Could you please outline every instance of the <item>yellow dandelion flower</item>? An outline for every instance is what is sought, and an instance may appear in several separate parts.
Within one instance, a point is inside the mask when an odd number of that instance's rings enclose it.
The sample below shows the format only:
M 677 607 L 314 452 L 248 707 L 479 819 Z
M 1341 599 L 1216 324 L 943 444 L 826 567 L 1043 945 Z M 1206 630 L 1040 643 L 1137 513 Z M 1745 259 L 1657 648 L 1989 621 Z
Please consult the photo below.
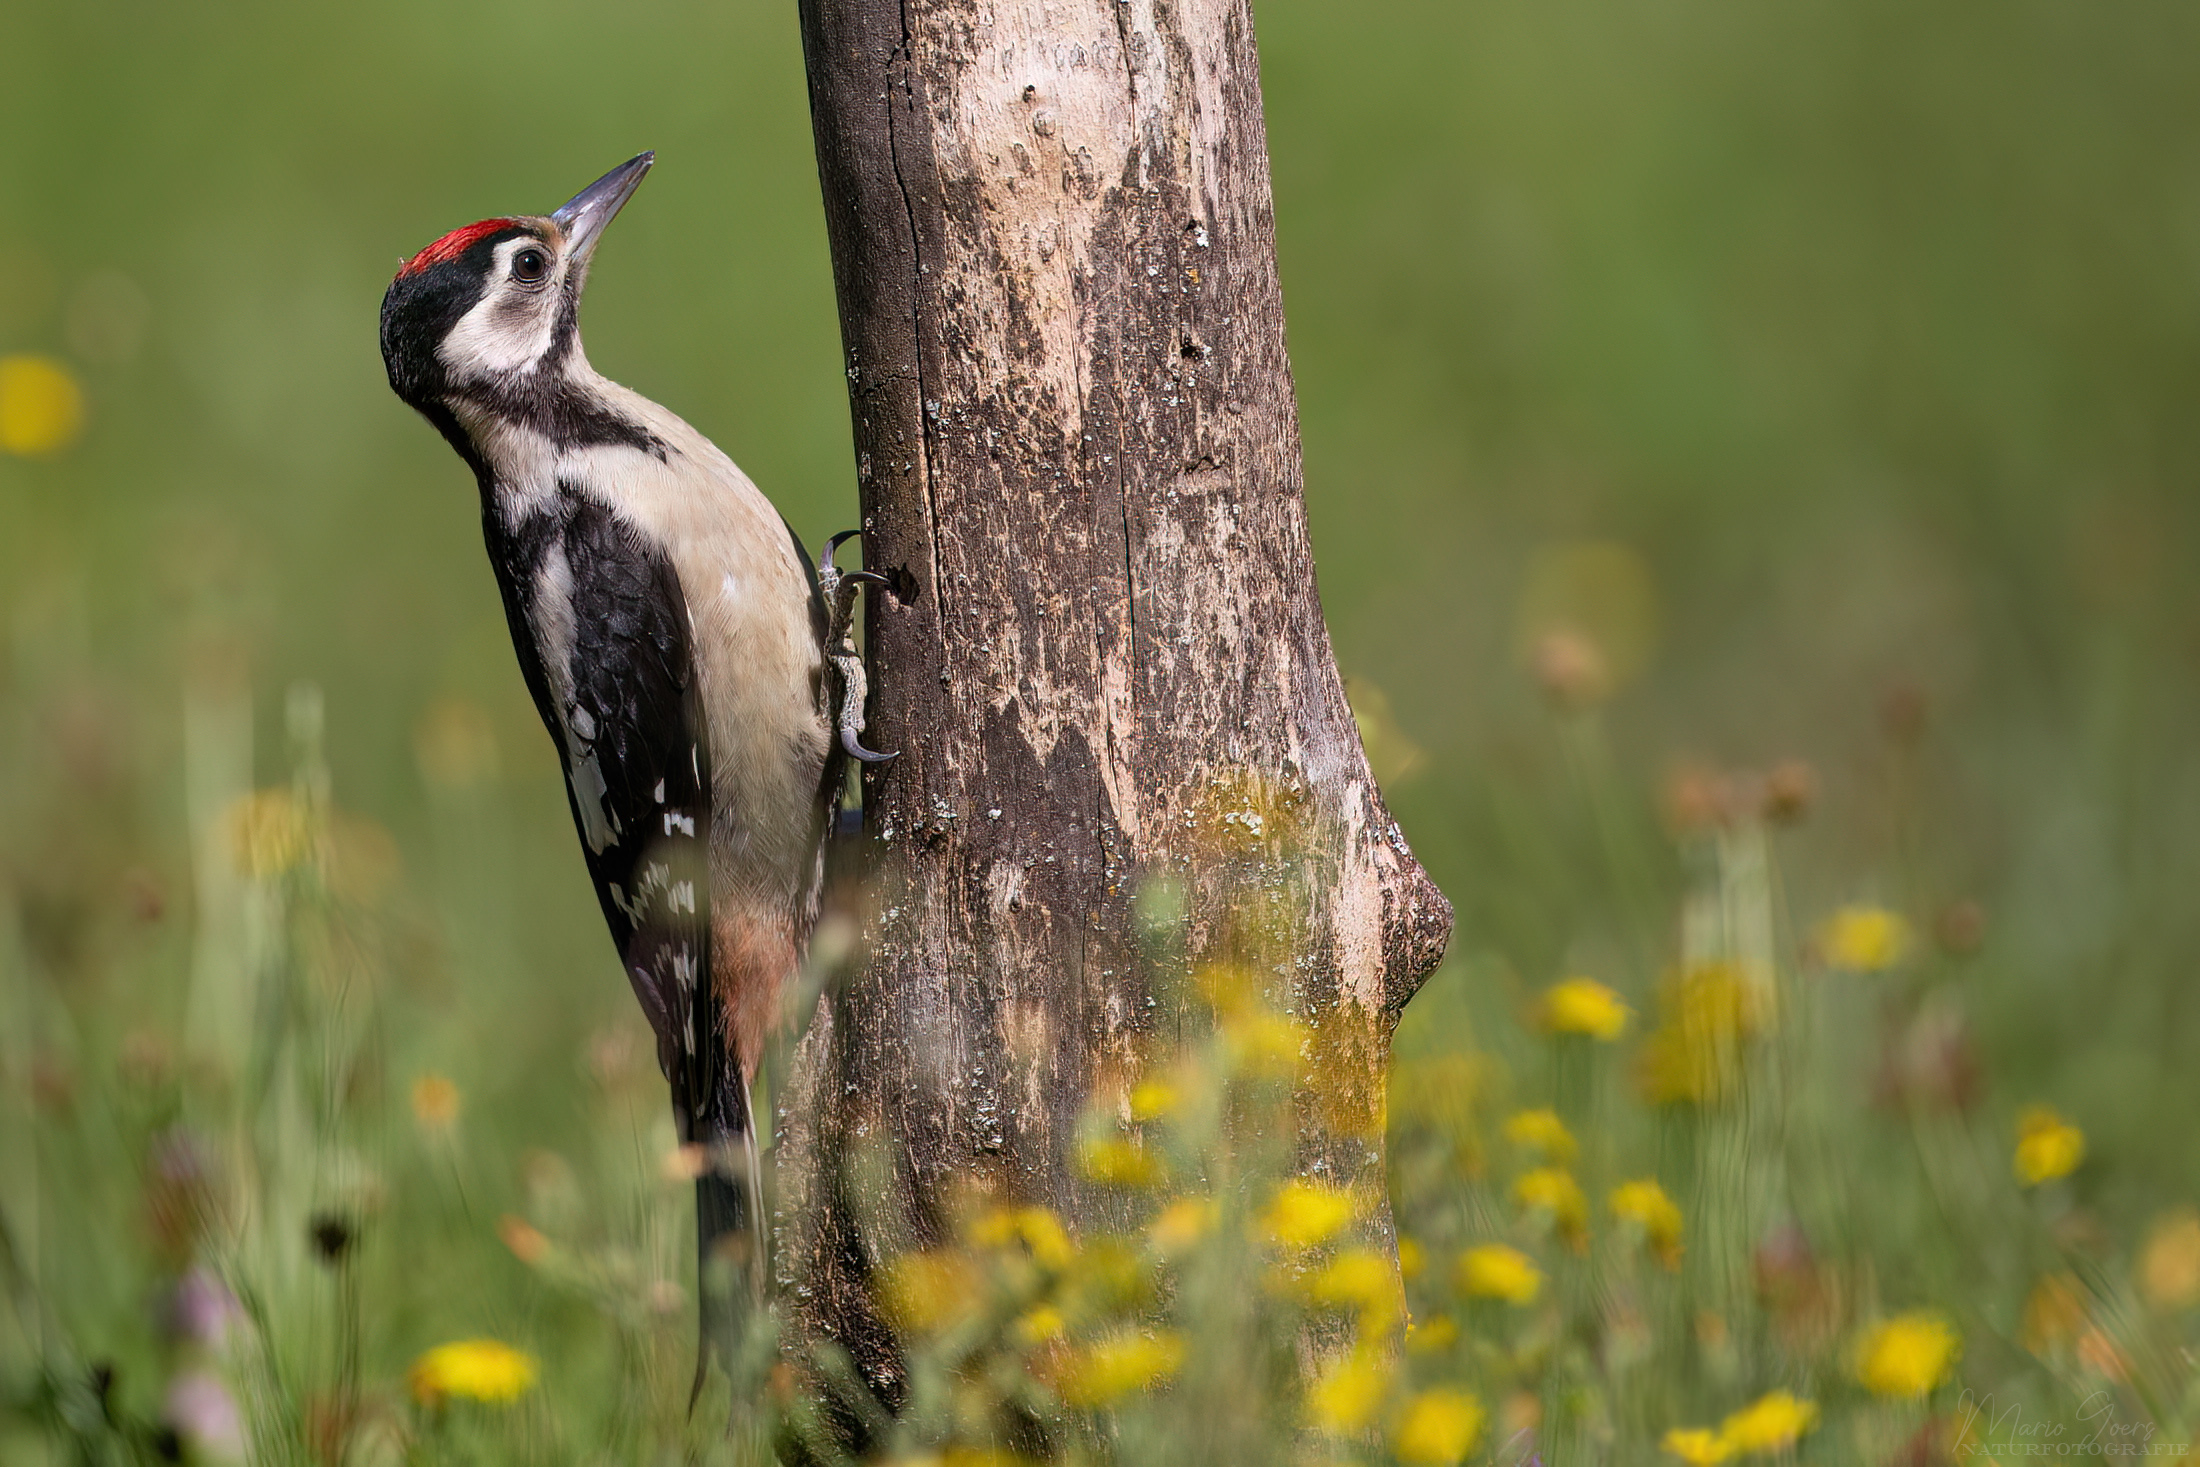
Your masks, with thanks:
M 536 1363 L 530 1355 L 494 1339 L 478 1338 L 439 1345 L 421 1355 L 408 1371 L 408 1384 L 415 1399 L 424 1405 L 436 1405 L 455 1397 L 493 1404 L 504 1404 L 516 1399 L 535 1384 L 538 1372 Z
M 1788 1449 L 1817 1425 L 1819 1413 L 1816 1403 L 1799 1399 L 1785 1390 L 1776 1390 L 1727 1417 L 1721 1427 L 1721 1438 L 1731 1453 L 1769 1455 Z
M 1181 1096 L 1177 1088 L 1163 1080 L 1150 1078 L 1142 1081 L 1133 1088 L 1129 1097 L 1129 1106 L 1132 1120 L 1141 1123 L 1160 1119 L 1175 1113 L 1181 1103 Z
M 2200 1304 L 2200 1213 L 2187 1206 L 2164 1215 L 2153 1224 L 2141 1254 L 2137 1277 L 2142 1293 L 2151 1306 L 2162 1311 L 2179 1311 Z
M 1661 1442 L 1662 1450 L 1692 1467 L 1711 1467 L 1724 1462 L 1731 1456 L 1733 1450 L 1719 1433 L 1707 1428 L 1695 1427 L 1683 1428 L 1678 1427 L 1667 1430 Z
M 1614 1188 L 1608 1198 L 1608 1207 L 1615 1218 L 1638 1227 L 1653 1254 L 1668 1268 L 1677 1268 L 1680 1262 L 1683 1221 L 1680 1211 L 1654 1177 L 1625 1182 Z
M 458 1086 L 447 1077 L 429 1071 L 416 1077 L 410 1088 L 410 1103 L 416 1122 L 424 1128 L 432 1130 L 447 1129 L 456 1122 L 462 1107 L 462 1097 Z
M 223 822 L 233 860 L 240 873 L 263 881 L 291 871 L 305 859 L 311 844 L 312 826 L 307 806 L 290 790 L 272 787 L 241 796 L 225 812 Z
M 978 1305 L 984 1282 L 973 1260 L 957 1251 L 908 1252 L 891 1260 L 883 1271 L 880 1301 L 890 1323 L 903 1330 L 920 1333 L 937 1333 L 964 1318 Z
M 1220 963 L 1203 967 L 1193 974 L 1192 983 L 1220 1017 L 1226 1019 L 1244 1015 L 1260 1003 L 1261 984 L 1258 974 L 1240 964 Z
M 1423 1392 L 1410 1399 L 1398 1421 L 1391 1440 L 1393 1454 L 1402 1462 L 1420 1467 L 1449 1467 L 1464 1460 L 1481 1433 L 1486 1413 L 1472 1394 L 1441 1388 Z
M 1417 1240 L 1409 1236 L 1401 1235 L 1397 1241 L 1397 1256 L 1401 1275 L 1408 1280 L 1418 1277 L 1426 1268 L 1426 1251 Z
M 1004 1248 L 1020 1246 L 1043 1267 L 1057 1271 L 1067 1268 L 1075 1257 L 1075 1248 L 1059 1218 L 1046 1208 L 1037 1206 L 994 1208 L 980 1216 L 968 1231 L 969 1241 L 982 1248 Z
M 1556 1231 L 1570 1243 L 1578 1246 L 1585 1243 L 1587 1235 L 1588 1204 L 1580 1186 L 1569 1173 L 1554 1167 L 1541 1167 L 1522 1174 L 1514 1183 L 1511 1194 L 1515 1205 L 1528 1212 L 1546 1214 Z
M 2033 1187 L 2070 1175 L 2084 1159 L 2086 1148 L 2084 1133 L 2049 1106 L 2039 1105 L 2026 1108 L 2017 1119 L 2018 1138 L 2013 1159 L 2013 1171 L 2022 1186 Z
M 1448 1314 L 1435 1314 L 1425 1319 L 1409 1321 L 1406 1337 L 1406 1346 L 1409 1352 L 1420 1354 L 1433 1354 L 1447 1349 L 1457 1341 L 1459 1334 L 1457 1322 Z
M 1646 1098 L 1655 1104 L 1712 1104 L 1729 1097 L 1741 1084 L 1743 1042 L 1763 1030 L 1768 1019 L 1761 996 L 1734 964 L 1712 963 L 1695 966 L 1668 980 L 1660 996 L 1661 1023 L 1644 1041 L 1637 1059 L 1637 1078 Z
M 0 358 L 0 451 L 26 457 L 44 457 L 60 453 L 76 441 L 84 422 L 84 397 L 75 376 L 60 362 L 38 355 L 14 355 Z
M 1910 925 L 1901 915 L 1883 908 L 1865 905 L 1850 905 L 1840 908 L 1822 923 L 1817 933 L 1819 949 L 1830 967 L 1856 973 L 1880 972 L 1898 964 L 1910 949 L 1913 941 Z
M 507 1213 L 501 1217 L 496 1227 L 501 1241 L 522 1263 L 532 1266 L 538 1264 L 548 1255 L 551 1245 L 546 1235 L 525 1221 Z
M 892 1467 L 1027 1467 L 1028 1460 L 1009 1450 L 996 1447 L 982 1447 L 958 1444 L 949 1446 L 936 1458 L 898 1459 Z
M 1390 1261 L 1370 1247 L 1349 1247 L 1317 1269 L 1305 1285 L 1308 1300 L 1337 1309 L 1372 1309 L 1386 1314 L 1397 1305 L 1397 1273 L 1390 1268 Z
M 1240 1015 L 1223 1028 L 1231 1068 L 1256 1079 L 1290 1079 L 1297 1074 L 1311 1036 L 1310 1028 L 1286 1016 L 1263 1010 Z
M 1308 1416 L 1317 1428 L 1337 1436 L 1358 1433 L 1372 1422 L 1389 1392 L 1391 1366 L 1380 1354 L 1362 1348 L 1327 1365 L 1307 1392 Z
M 1539 1153 L 1552 1164 L 1563 1165 L 1571 1161 L 1577 1153 L 1577 1141 L 1554 1110 L 1543 1108 L 1518 1111 L 1504 1121 L 1503 1132 L 1507 1140 L 1517 1147 Z
M 1015 1333 L 1019 1341 L 1028 1346 L 1039 1345 L 1059 1338 L 1066 1332 L 1066 1319 L 1060 1309 L 1050 1305 L 1040 1305 L 1026 1312 L 1016 1320 Z
M 1081 1304 L 1100 1311 L 1129 1311 L 1139 1306 L 1146 1297 L 1152 1282 L 1139 1252 L 1122 1239 L 1102 1236 L 1078 1252 L 1069 1282 Z
M 1460 1290 L 1471 1297 L 1498 1299 L 1520 1307 L 1532 1303 L 1540 1291 L 1545 1276 L 1524 1253 L 1507 1245 L 1491 1243 L 1476 1246 L 1463 1251 L 1458 1263 L 1457 1282 Z
M 1180 1254 L 1197 1244 L 1212 1228 L 1217 1216 L 1217 1207 L 1211 1199 L 1183 1197 L 1167 1206 L 1148 1228 L 1148 1239 L 1156 1250 L 1165 1256 Z
M 1548 1032 L 1559 1035 L 1580 1035 L 1606 1042 L 1616 1040 L 1624 1030 L 1633 1013 L 1614 990 L 1590 978 L 1573 977 L 1554 984 L 1544 994 L 1539 1015 L 1541 1026 Z
M 1077 1153 L 1077 1170 L 1088 1180 L 1110 1186 L 1139 1189 L 1157 1186 L 1164 1180 L 1165 1173 L 1159 1159 L 1135 1139 L 1122 1137 L 1093 1137 L 1080 1142 Z
M 1264 1231 L 1273 1241 L 1285 1247 L 1299 1249 L 1313 1248 L 1327 1241 L 1351 1222 L 1357 1209 L 1352 1196 L 1338 1186 L 1299 1177 L 1278 1188 L 1261 1220 Z
M 1933 1311 L 1913 1311 L 1878 1323 L 1862 1336 L 1855 1347 L 1853 1367 L 1857 1380 L 1875 1394 L 1893 1398 L 1914 1398 L 1926 1395 L 1946 1380 L 1961 1351 L 1960 1336 L 1946 1318 Z
M 1135 1392 L 1147 1390 L 1174 1376 L 1181 1365 L 1185 1351 L 1181 1337 L 1169 1331 L 1150 1334 L 1126 1330 L 1072 1352 L 1063 1362 L 1055 1381 L 1065 1403 L 1084 1410 L 1107 1405 Z

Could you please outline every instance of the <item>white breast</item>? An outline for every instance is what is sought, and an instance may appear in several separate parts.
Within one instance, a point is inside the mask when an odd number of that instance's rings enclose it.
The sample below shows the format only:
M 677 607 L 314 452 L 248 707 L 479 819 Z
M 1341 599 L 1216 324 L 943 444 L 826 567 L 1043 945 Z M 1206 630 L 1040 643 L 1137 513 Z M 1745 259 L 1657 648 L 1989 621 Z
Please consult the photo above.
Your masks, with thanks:
M 715 885 L 730 884 L 744 895 L 795 900 L 815 881 L 817 798 L 830 740 L 823 661 L 812 618 L 810 582 L 787 526 L 776 510 L 725 454 L 676 415 L 614 384 L 602 382 L 598 390 L 621 412 L 644 425 L 667 446 L 664 460 L 627 447 L 591 447 L 559 456 L 555 480 L 595 496 L 669 551 L 688 603 L 697 667 L 708 715 L 717 821 L 713 834 Z

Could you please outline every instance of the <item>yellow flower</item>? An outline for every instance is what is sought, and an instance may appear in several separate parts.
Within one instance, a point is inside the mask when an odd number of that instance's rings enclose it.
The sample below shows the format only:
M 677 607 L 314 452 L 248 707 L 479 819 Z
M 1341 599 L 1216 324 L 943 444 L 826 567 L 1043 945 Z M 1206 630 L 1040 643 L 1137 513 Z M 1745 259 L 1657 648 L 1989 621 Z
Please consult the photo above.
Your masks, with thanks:
M 1175 1112 L 1182 1100 L 1177 1089 L 1165 1081 L 1157 1079 L 1146 1079 L 1132 1089 L 1129 1099 L 1131 1118 L 1136 1122 L 1146 1122 L 1165 1117 Z
M 2013 1170 L 2020 1183 L 2028 1188 L 2068 1176 L 2083 1160 L 2086 1147 L 2084 1133 L 2049 1106 L 2040 1105 L 2026 1108 L 2018 1117 L 2018 1137 L 2013 1160 Z
M 1457 1322 L 1447 1314 L 1435 1314 L 1424 1320 L 1409 1321 L 1406 1337 L 1406 1347 L 1410 1352 L 1422 1354 L 1436 1353 L 1448 1348 L 1457 1341 L 1459 1333 Z
M 1087 1409 L 1103 1406 L 1132 1393 L 1149 1389 L 1174 1375 L 1181 1365 L 1185 1348 L 1180 1336 L 1167 1332 L 1150 1335 L 1127 1330 L 1073 1351 L 1063 1364 L 1055 1382 L 1063 1398 L 1072 1407 Z
M 442 1075 L 431 1072 L 415 1077 L 410 1090 L 410 1104 L 417 1123 L 427 1129 L 445 1129 L 452 1125 L 460 1114 L 462 1103 L 461 1092 L 454 1082 Z
M 2166 1311 L 2183 1310 L 2200 1302 L 2200 1213 L 2186 1206 L 2159 1217 L 2151 1229 L 2141 1255 L 2138 1274 L 2142 1292 L 2152 1307 Z
M 1365 1428 L 1374 1418 L 1388 1392 L 1390 1376 L 1388 1361 L 1373 1351 L 1361 1349 L 1331 1363 L 1308 1390 L 1307 1403 L 1309 1415 L 1316 1427 L 1335 1435 L 1351 1435 Z
M 1221 963 L 1203 967 L 1192 975 L 1193 984 L 1221 1019 L 1235 1018 L 1252 1010 L 1260 1003 L 1261 983 L 1258 975 L 1248 968 L 1237 964 Z
M 1402 1463 L 1443 1467 L 1462 1462 L 1480 1435 L 1485 1414 L 1478 1400 L 1472 1394 L 1441 1388 L 1423 1392 L 1409 1401 L 1393 1432 L 1392 1451 Z
M 1061 1337 L 1066 1331 L 1066 1320 L 1061 1310 L 1049 1305 L 1041 1305 L 1026 1312 L 1016 1320 L 1015 1332 L 1019 1340 L 1026 1345 L 1038 1345 Z
M 1667 1268 L 1678 1268 L 1680 1259 L 1683 1218 L 1678 1208 L 1654 1178 L 1644 1178 L 1623 1183 L 1613 1189 L 1608 1198 L 1608 1207 L 1615 1217 L 1640 1228 L 1650 1249 Z
M 1861 973 L 1884 971 L 1900 962 L 1913 944 L 1909 923 L 1898 914 L 1884 908 L 1850 904 L 1839 909 L 1822 924 L 1818 932 L 1819 947 L 1830 967 Z
M 1733 1450 L 1719 1433 L 1701 1427 L 1681 1428 L 1668 1429 L 1661 1442 L 1661 1449 L 1693 1467 L 1712 1467 L 1727 1460 Z
M 1043 1267 L 1057 1271 L 1067 1268 L 1074 1258 L 1075 1250 L 1060 1220 L 1047 1208 L 1036 1206 L 994 1208 L 983 1215 L 969 1228 L 968 1239 L 978 1247 L 1003 1248 L 1020 1245 Z
M 1816 1426 L 1819 1412 L 1816 1403 L 1801 1400 L 1784 1390 L 1776 1390 L 1727 1417 L 1721 1426 L 1721 1438 L 1730 1453 L 1771 1455 L 1785 1450 Z
M 531 1356 L 497 1340 L 480 1338 L 443 1344 L 423 1353 L 409 1369 L 408 1383 L 415 1399 L 424 1405 L 434 1405 L 455 1397 L 495 1404 L 509 1403 L 532 1387 L 537 1378 L 537 1365 Z
M 1299 1177 L 1278 1188 L 1261 1222 L 1270 1239 L 1286 1247 L 1301 1249 L 1316 1247 L 1334 1236 L 1352 1220 L 1356 1210 L 1352 1196 L 1341 1188 Z
M 957 1444 L 949 1446 L 936 1458 L 897 1459 L 892 1467 L 1026 1467 L 1027 1460 L 1012 1451 L 996 1447 L 983 1447 Z
M 1581 1035 L 1605 1042 L 1617 1040 L 1633 1013 L 1611 988 L 1586 977 L 1573 977 L 1552 985 L 1543 996 L 1540 1017 L 1542 1027 L 1552 1034 Z
M 1214 1201 L 1202 1198 L 1183 1198 L 1171 1203 L 1148 1228 L 1148 1238 L 1157 1251 L 1166 1256 L 1182 1253 L 1197 1243 L 1213 1226 L 1217 1212 Z
M 1223 1029 L 1232 1068 L 1255 1078 L 1290 1079 L 1297 1074 L 1312 1031 L 1292 1018 L 1260 1009 L 1234 1018 Z
M 883 1271 L 880 1300 L 888 1320 L 898 1328 L 919 1333 L 939 1332 L 968 1315 L 976 1306 L 984 1283 L 972 1259 L 956 1251 L 907 1252 L 891 1260 Z
M 245 875 L 267 881 L 296 867 L 307 855 L 313 830 L 306 805 L 286 788 L 269 788 L 238 797 L 222 817 L 236 869 Z
M 1933 1311 L 1912 1311 L 1877 1324 L 1862 1337 L 1855 1348 L 1854 1371 L 1859 1382 L 1877 1395 L 1896 1398 L 1922 1397 L 1944 1382 L 1961 1351 L 1960 1336 L 1944 1317 Z
M 1558 1234 L 1576 1247 L 1586 1243 L 1588 1204 L 1580 1186 L 1569 1173 L 1554 1167 L 1543 1167 L 1526 1172 L 1515 1181 L 1511 1192 L 1515 1204 L 1525 1211 L 1546 1213 Z
M 1305 1280 L 1302 1288 L 1309 1301 L 1322 1307 L 1359 1309 L 1362 1334 L 1383 1333 L 1394 1319 L 1402 1301 L 1398 1277 L 1385 1255 L 1369 1247 L 1347 1248 Z
M 1543 1108 L 1518 1111 L 1505 1121 L 1503 1131 L 1507 1140 L 1517 1147 L 1541 1153 L 1551 1163 L 1563 1165 L 1571 1161 L 1577 1152 L 1577 1142 L 1554 1109 Z
M 26 457 L 40 457 L 60 453 L 76 440 L 84 423 L 83 393 L 72 373 L 59 362 L 42 356 L 16 355 L 0 358 L 0 451 Z
M 1164 1180 L 1164 1170 L 1159 1161 L 1136 1140 L 1122 1137 L 1087 1138 L 1080 1143 L 1077 1154 L 1078 1172 L 1087 1179 L 1105 1185 L 1128 1188 L 1150 1188 Z
M 1539 1293 L 1544 1275 L 1526 1255 L 1507 1245 L 1493 1243 L 1474 1246 L 1462 1253 L 1458 1263 L 1457 1277 L 1459 1289 L 1470 1296 L 1503 1300 L 1517 1306 L 1532 1303 Z
M 1420 1243 L 1412 1237 L 1401 1235 L 1397 1241 L 1397 1254 L 1401 1275 L 1408 1280 L 1417 1277 L 1426 1267 L 1426 1252 Z
M 1742 1042 L 1764 1029 L 1768 1016 L 1757 992 L 1737 968 L 1727 962 L 1698 965 L 1668 980 L 1660 996 L 1661 1023 L 1645 1040 L 1638 1056 L 1638 1079 L 1647 1099 L 1656 1104 L 1710 1104 L 1724 1099 L 1737 1088 L 1742 1077 Z

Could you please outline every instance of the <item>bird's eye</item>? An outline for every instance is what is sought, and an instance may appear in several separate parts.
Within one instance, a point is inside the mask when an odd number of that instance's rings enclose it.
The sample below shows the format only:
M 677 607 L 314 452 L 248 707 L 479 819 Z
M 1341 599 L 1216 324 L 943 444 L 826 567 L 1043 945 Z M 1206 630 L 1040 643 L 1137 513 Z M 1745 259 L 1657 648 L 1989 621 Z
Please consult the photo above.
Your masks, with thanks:
M 524 282 L 539 282 L 547 273 L 548 259 L 545 253 L 538 249 L 528 248 L 515 253 L 511 263 L 511 273 L 514 279 Z

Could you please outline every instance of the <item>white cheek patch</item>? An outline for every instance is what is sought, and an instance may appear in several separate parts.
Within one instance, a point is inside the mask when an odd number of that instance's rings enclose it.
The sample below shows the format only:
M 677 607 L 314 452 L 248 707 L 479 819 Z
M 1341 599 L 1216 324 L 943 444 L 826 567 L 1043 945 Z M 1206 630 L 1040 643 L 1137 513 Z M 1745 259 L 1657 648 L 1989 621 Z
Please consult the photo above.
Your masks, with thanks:
M 456 382 L 529 369 L 547 353 L 553 341 L 562 295 L 557 275 L 537 285 L 524 286 L 510 278 L 510 257 L 522 248 L 543 246 L 531 237 L 520 237 L 498 246 L 491 281 L 483 297 L 448 333 L 438 349 L 438 358 Z

